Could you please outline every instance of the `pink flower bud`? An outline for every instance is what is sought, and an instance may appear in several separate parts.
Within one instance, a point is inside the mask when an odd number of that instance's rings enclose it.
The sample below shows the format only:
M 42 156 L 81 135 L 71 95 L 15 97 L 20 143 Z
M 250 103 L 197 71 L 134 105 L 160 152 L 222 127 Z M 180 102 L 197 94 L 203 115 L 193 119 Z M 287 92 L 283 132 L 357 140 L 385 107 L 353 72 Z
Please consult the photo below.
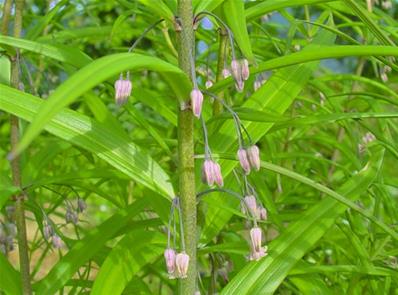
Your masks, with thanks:
M 167 248 L 164 253 L 165 260 L 168 273 L 171 274 L 173 274 L 175 270 L 176 262 L 176 255 L 174 250 L 169 248 Z
M 202 167 L 202 179 L 203 183 L 207 183 L 210 187 L 211 186 L 214 184 L 215 180 L 213 170 L 213 162 L 210 160 L 205 160 Z
M 262 240 L 262 233 L 260 228 L 256 227 L 255 227 L 250 230 L 250 234 L 252 251 L 255 252 L 259 252 L 261 248 Z
M 259 149 L 256 145 L 253 145 L 247 149 L 247 153 L 249 162 L 251 167 L 255 169 L 257 172 L 260 168 L 260 164 Z
M 81 213 L 85 211 L 87 207 L 87 205 L 85 201 L 83 200 L 85 199 L 79 198 L 78 197 L 77 204 L 77 211 Z
M 259 80 L 255 80 L 254 85 L 254 91 L 257 91 L 262 85 L 261 81 Z
M 131 81 L 127 79 L 125 80 L 121 78 L 117 80 L 114 85 L 115 89 L 115 100 L 118 105 L 121 105 L 127 102 L 128 97 L 131 95 L 132 87 Z
M 249 174 L 250 172 L 250 165 L 247 154 L 246 150 L 242 148 L 240 148 L 237 153 L 238 158 L 241 166 L 243 170 L 244 170 L 246 174 Z
M 177 274 L 179 278 L 186 278 L 189 264 L 189 256 L 184 252 L 183 252 L 176 255 L 176 268 Z
M 213 163 L 213 177 L 216 184 L 221 187 L 223 186 L 223 179 L 220 166 L 218 163 L 214 162 Z
M 243 80 L 246 81 L 249 77 L 250 73 L 249 70 L 249 66 L 248 61 L 247 59 L 243 59 L 242 61 L 241 59 L 241 75 Z
M 266 209 L 262 207 L 262 208 L 259 209 L 259 219 L 263 220 L 267 220 L 267 211 Z
M 73 211 L 69 209 L 66 212 L 65 217 L 66 223 L 70 223 L 77 224 L 78 222 L 78 218 L 77 214 Z
M 250 211 L 250 213 L 252 216 L 256 216 L 257 214 L 257 205 L 255 196 L 251 195 L 249 195 L 244 197 L 244 201 L 246 205 L 246 209 L 247 207 Z
M 234 60 L 231 61 L 231 69 L 232 75 L 234 78 L 236 82 L 242 81 L 241 72 L 241 66 L 239 62 L 240 61 Z
M 190 98 L 191 96 L 191 104 L 194 115 L 198 118 L 199 118 L 201 113 L 203 100 L 203 95 L 199 89 L 195 88 L 191 91 Z
M 222 71 L 222 75 L 224 79 L 229 77 L 231 76 L 231 72 L 226 68 L 225 67 Z
M 56 234 L 55 233 L 52 237 L 52 243 L 54 248 L 59 249 L 63 246 L 63 243 L 61 238 Z
M 206 90 L 207 89 L 208 89 L 212 87 L 213 86 L 213 82 L 211 80 L 207 80 L 205 83 Z

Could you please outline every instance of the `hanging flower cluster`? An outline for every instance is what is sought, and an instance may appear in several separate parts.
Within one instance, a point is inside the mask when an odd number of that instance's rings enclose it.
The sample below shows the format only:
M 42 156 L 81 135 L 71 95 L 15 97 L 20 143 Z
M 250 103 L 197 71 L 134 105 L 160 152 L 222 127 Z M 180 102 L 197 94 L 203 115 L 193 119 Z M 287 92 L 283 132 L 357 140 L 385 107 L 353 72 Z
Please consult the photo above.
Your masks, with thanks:
M 189 263 L 190 256 L 185 252 L 185 245 L 183 229 L 181 209 L 179 199 L 178 197 L 173 199 L 171 206 L 169 219 L 167 231 L 167 247 L 164 252 L 164 256 L 166 264 L 168 274 L 170 279 L 178 278 L 183 279 L 187 277 L 187 274 Z M 176 215 L 178 215 L 178 219 L 180 224 L 180 249 L 181 249 L 179 253 L 176 252 L 176 244 L 177 236 Z M 171 236 L 173 236 L 173 240 L 171 244 Z
M 4 222 L 0 220 L 0 252 L 1 252 L 5 255 L 9 252 L 13 251 L 14 249 L 14 240 L 16 236 L 17 232 L 17 228 L 15 223 L 15 219 L 14 215 L 15 211 L 15 207 L 13 206 L 7 206 L 6 209 L 6 216 Z

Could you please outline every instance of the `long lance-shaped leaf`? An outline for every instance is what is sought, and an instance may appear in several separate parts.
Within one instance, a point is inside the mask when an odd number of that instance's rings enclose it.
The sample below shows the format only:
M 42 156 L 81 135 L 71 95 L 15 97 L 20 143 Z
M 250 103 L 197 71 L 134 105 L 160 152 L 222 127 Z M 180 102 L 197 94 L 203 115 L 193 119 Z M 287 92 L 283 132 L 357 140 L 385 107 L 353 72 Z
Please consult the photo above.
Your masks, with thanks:
M 326 232 L 333 224 L 336 218 L 348 208 L 332 198 L 326 198 L 305 212 L 303 216 L 296 222 L 291 224 L 281 235 L 269 244 L 269 254 L 266 258 L 254 263 L 250 263 L 240 271 L 224 289 L 221 294 L 271 294 L 275 291 L 298 261 Z M 344 184 L 338 192 L 348 198 L 353 199 L 357 199 L 361 193 L 365 191 L 374 180 L 381 166 L 384 155 L 384 149 L 378 147 L 377 151 L 373 154 L 370 160 L 364 168 L 356 175 Z
M 250 8 L 246 9 L 246 16 L 247 20 L 259 17 L 270 12 L 289 7 L 300 6 L 305 5 L 318 4 L 335 1 L 336 0 L 269 0 L 267 1 L 261 1 L 256 5 L 251 6 Z
M 202 11 L 212 11 L 224 2 L 226 0 L 193 0 L 193 4 L 194 10 L 196 14 Z
M 21 288 L 22 284 L 21 280 L 20 273 L 14 269 L 7 259 L 3 254 L 4 253 L 0 253 L 0 291 L 2 291 L 7 295 L 17 295 L 22 294 L 22 290 Z
M 116 295 L 121 294 L 132 278 L 142 267 L 158 258 L 164 252 L 165 237 L 159 233 L 146 230 L 135 230 L 126 235 L 111 251 L 102 265 L 100 270 L 95 280 L 91 293 L 91 295 L 106 295 L 111 294 Z
M 39 54 L 59 61 L 67 63 L 79 68 L 85 66 L 93 60 L 90 57 L 81 51 L 74 47 L 67 46 L 63 45 L 50 45 L 36 42 L 19 38 L 10 37 L 6 36 L 0 36 L 0 44 L 15 47 Z
M 299 52 L 268 60 L 259 64 L 258 66 L 250 68 L 250 73 L 253 74 L 276 69 L 318 60 L 334 58 L 340 58 L 354 56 L 398 56 L 398 48 L 393 46 L 371 46 L 353 45 L 331 46 L 314 46 L 310 45 L 306 49 Z M 217 91 L 228 85 L 233 83 L 232 78 L 228 78 L 217 83 L 209 90 L 213 91 Z
M 140 199 L 126 208 L 116 213 L 106 221 L 99 226 L 95 228 L 81 240 L 77 241 L 66 255 L 62 257 L 60 261 L 53 267 L 46 277 L 34 285 L 37 294 L 55 294 L 73 275 L 78 269 L 97 254 L 103 247 L 108 240 L 114 237 L 122 227 L 128 224 L 132 217 L 140 213 L 144 208 L 146 203 L 144 199 Z
M 136 71 L 143 70 L 151 70 L 159 72 L 165 75 L 165 78 L 173 89 L 178 99 L 185 100 L 188 95 L 190 87 L 190 83 L 187 76 L 177 67 L 162 60 L 157 58 L 138 54 L 124 53 L 107 56 L 94 61 L 77 72 L 55 90 L 50 96 L 46 102 L 42 104 L 34 119 L 19 143 L 15 151 L 13 151 L 14 155 L 19 153 L 31 143 L 31 142 L 40 132 L 51 119 L 63 108 L 71 103 L 81 95 L 98 84 L 115 75 L 127 70 L 132 70 Z
M 311 74 L 318 65 L 317 63 L 293 66 L 275 72 L 268 81 L 243 104 L 242 107 L 255 109 L 260 111 L 271 110 L 276 114 L 283 114 L 302 90 L 308 81 Z M 213 151 L 224 153 L 228 151 L 235 153 L 238 149 L 234 131 L 234 127 L 233 122 L 229 121 L 224 123 L 210 139 Z M 202 242 L 206 243 L 213 238 L 228 221 L 232 215 L 231 213 L 219 208 L 209 207 L 206 214 L 205 225 L 202 232 Z M 274 124 L 270 122 L 266 123 L 261 122 L 245 122 L 245 126 L 248 131 L 255 142 L 265 135 Z M 309 46 L 302 51 L 310 50 L 314 47 L 319 49 L 319 44 L 330 44 L 334 42 L 334 36 L 329 32 L 320 30 L 320 34 L 314 39 L 314 44 Z M 223 169 L 223 175 L 226 176 L 232 171 L 236 163 L 224 160 L 219 163 Z M 232 202 L 228 199 L 227 201 L 219 195 L 214 195 L 221 202 Z
M 142 184 L 164 196 L 173 196 L 173 189 L 168 176 L 156 162 L 145 152 L 140 149 L 127 138 L 118 133 L 114 132 L 106 125 L 91 119 L 86 116 L 70 110 L 63 110 L 48 122 L 45 128 L 49 132 L 59 137 L 94 153 L 114 167 L 132 178 L 136 181 Z M 44 101 L 34 96 L 0 84 L 0 109 L 4 111 L 8 112 L 28 121 L 32 121 L 36 117 L 39 110 Z
M 244 15 L 245 10 L 243 1 L 230 0 L 226 0 L 223 5 L 224 16 L 229 27 L 233 31 L 234 37 L 240 48 L 245 57 L 251 61 L 253 61 L 253 57 L 254 58 L 249 37 L 247 29 L 246 19 Z

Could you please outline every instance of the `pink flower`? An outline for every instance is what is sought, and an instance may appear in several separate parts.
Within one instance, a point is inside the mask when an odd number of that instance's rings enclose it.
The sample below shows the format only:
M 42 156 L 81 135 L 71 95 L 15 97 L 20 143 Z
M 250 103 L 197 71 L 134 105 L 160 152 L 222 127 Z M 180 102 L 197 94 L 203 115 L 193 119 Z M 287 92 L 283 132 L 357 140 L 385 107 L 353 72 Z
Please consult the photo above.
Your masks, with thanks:
M 242 81 L 241 72 L 241 66 L 238 60 L 235 59 L 231 61 L 231 69 L 232 75 L 237 83 Z
M 182 252 L 176 255 L 176 266 L 177 276 L 180 278 L 186 278 L 189 264 L 189 256 L 184 252 Z
M 211 80 L 207 80 L 205 83 L 206 90 L 207 89 L 208 89 L 212 87 L 213 86 L 213 82 Z
M 260 252 L 262 241 L 262 232 L 260 228 L 259 227 L 255 227 L 250 230 L 251 246 L 253 252 Z
M 127 102 L 128 97 L 131 95 L 132 87 L 131 81 L 127 79 L 125 81 L 122 77 L 116 81 L 114 85 L 115 89 L 115 100 L 118 105 L 121 105 Z
M 59 249 L 63 246 L 63 243 L 61 238 L 56 234 L 55 233 L 52 237 L 52 243 L 54 248 Z
M 253 145 L 247 149 L 247 153 L 249 162 L 251 167 L 255 169 L 257 172 L 260 168 L 260 164 L 259 149 L 256 145 Z
M 173 274 L 175 270 L 176 262 L 176 255 L 174 250 L 170 248 L 167 248 L 164 252 L 164 254 L 167 270 L 169 274 Z
M 219 186 L 223 186 L 223 179 L 220 166 L 219 164 L 209 159 L 208 159 L 204 161 L 202 168 L 202 181 L 210 186 L 211 186 L 215 183 Z
M 229 77 L 231 76 L 231 72 L 226 68 L 225 67 L 222 71 L 222 75 L 224 79 Z
M 259 210 L 259 219 L 263 220 L 267 220 L 267 210 L 265 208 L 261 207 Z
M 191 104 L 194 115 L 198 118 L 200 117 L 202 108 L 203 99 L 203 95 L 199 89 L 195 88 L 191 91 L 190 98 L 191 96 Z
M 202 181 L 210 186 L 211 186 L 214 184 L 215 180 L 213 170 L 213 161 L 208 159 L 204 161 L 202 168 Z
M 249 77 L 250 73 L 249 70 L 249 66 L 248 61 L 247 59 L 243 59 L 242 61 L 241 59 L 241 76 L 244 81 L 246 81 Z
M 254 195 L 249 195 L 244 197 L 244 201 L 246 205 L 246 209 L 247 207 L 250 211 L 250 213 L 252 216 L 256 216 L 257 214 L 257 206 L 256 199 Z
M 244 170 L 246 174 L 249 174 L 250 172 L 250 164 L 249 162 L 247 153 L 245 149 L 241 148 L 240 148 L 237 153 L 238 158 L 241 166 L 243 170 Z
M 213 163 L 213 174 L 214 180 L 217 185 L 221 187 L 223 186 L 223 179 L 220 166 L 218 163 L 214 162 Z

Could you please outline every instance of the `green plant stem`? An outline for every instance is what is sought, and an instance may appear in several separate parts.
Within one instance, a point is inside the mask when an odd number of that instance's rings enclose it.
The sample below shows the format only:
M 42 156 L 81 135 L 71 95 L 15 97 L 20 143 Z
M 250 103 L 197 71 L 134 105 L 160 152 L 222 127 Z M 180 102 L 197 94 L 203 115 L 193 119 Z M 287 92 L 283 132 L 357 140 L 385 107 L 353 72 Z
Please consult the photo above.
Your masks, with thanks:
M 196 280 L 197 270 L 196 266 L 197 228 L 197 221 L 195 183 L 194 159 L 193 120 L 193 115 L 191 110 L 185 107 L 179 111 L 178 122 L 178 148 L 179 170 L 179 185 L 182 214 L 182 219 L 184 227 L 184 231 L 186 251 L 190 258 L 187 278 L 180 281 L 179 293 L 185 295 L 192 295 L 196 290 Z M 191 75 L 191 56 L 194 52 L 193 12 L 191 0 L 178 0 L 178 13 L 181 29 L 178 33 L 178 59 L 180 68 L 190 77 Z
M 227 33 L 226 29 L 221 27 L 219 31 L 219 39 L 218 60 L 217 67 L 216 82 L 217 82 L 223 79 L 223 75 L 222 72 L 225 66 L 226 62 L 226 58 L 227 38 Z M 223 106 L 219 101 L 215 100 L 213 103 L 213 115 L 215 116 L 219 114 L 223 111 Z M 218 94 L 221 99 L 225 98 L 224 97 L 224 92 L 222 91 Z
M 26 224 L 24 206 L 24 200 L 25 194 L 23 193 L 15 197 L 15 214 L 16 222 L 20 265 L 20 270 L 22 282 L 22 286 L 23 294 L 27 295 L 32 294 L 32 291 L 30 277 L 29 262 L 28 247 L 26 229 Z M 22 29 L 22 17 L 24 4 L 24 0 L 16 0 L 14 26 L 14 37 L 19 37 Z M 11 85 L 16 88 L 19 88 L 19 52 L 17 49 L 17 54 L 12 58 L 11 69 Z M 11 167 L 13 183 L 16 187 L 21 187 L 21 181 L 20 160 L 18 156 L 11 160 Z M 16 147 L 19 141 L 19 119 L 15 116 L 11 116 L 11 136 L 10 138 L 12 151 Z
M 7 35 L 10 16 L 11 12 L 12 0 L 6 0 L 3 7 L 3 13 L 2 18 L 1 31 L 2 35 Z

